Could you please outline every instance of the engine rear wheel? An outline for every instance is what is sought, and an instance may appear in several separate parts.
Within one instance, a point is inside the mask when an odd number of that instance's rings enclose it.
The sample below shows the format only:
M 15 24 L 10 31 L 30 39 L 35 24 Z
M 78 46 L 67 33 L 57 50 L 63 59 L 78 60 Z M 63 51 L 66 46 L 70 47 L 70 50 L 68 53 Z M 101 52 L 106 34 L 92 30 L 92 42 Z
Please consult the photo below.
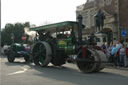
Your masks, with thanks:
M 9 50 L 8 53 L 7 58 L 9 63 L 10 62 L 14 62 L 15 58 L 15 52 L 13 50 Z
M 38 42 L 33 46 L 32 53 L 33 60 L 35 65 L 46 66 L 48 65 L 51 60 L 51 57 L 52 53 L 50 45 L 46 42 L 42 42 L 40 41 Z

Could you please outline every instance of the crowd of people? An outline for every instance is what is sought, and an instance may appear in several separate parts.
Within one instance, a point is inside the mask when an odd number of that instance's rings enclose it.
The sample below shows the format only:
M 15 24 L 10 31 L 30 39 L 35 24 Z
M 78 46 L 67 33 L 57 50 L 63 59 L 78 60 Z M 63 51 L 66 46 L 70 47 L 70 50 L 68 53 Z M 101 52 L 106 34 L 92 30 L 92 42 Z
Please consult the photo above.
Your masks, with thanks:
M 127 67 L 127 61 L 128 51 L 128 47 L 124 45 L 124 44 L 119 42 L 118 40 L 116 43 L 110 43 L 107 47 L 104 42 L 101 47 L 103 49 L 104 49 L 105 52 L 108 57 L 108 61 L 111 63 L 112 63 L 117 67 L 118 66 L 123 67 Z

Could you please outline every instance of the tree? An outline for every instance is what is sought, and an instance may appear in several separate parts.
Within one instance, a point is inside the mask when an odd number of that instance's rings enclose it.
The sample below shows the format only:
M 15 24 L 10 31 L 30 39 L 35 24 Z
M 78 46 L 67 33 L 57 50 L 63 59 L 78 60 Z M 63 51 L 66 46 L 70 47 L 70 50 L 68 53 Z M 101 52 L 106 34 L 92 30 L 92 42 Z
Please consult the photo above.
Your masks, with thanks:
M 6 24 L 6 25 L 4 29 L 2 29 L 1 36 L 1 40 L 3 42 L 1 42 L 3 46 L 5 43 L 10 44 L 11 44 L 11 36 L 10 38 L 12 31 L 12 30 L 14 27 L 14 25 L 10 23 Z
M 2 45 L 4 45 L 6 43 L 10 45 L 12 42 L 11 37 L 13 33 L 14 37 L 14 42 L 17 43 L 22 43 L 23 42 L 21 38 L 24 33 L 24 28 L 26 27 L 30 27 L 30 26 L 29 22 L 24 22 L 26 23 L 18 23 L 12 24 L 10 23 L 6 24 L 4 29 L 2 29 L 1 35 L 1 39 L 2 43 L 1 41 Z
M 29 28 L 30 27 L 30 23 L 29 22 L 25 22 L 24 25 L 24 27 L 28 27 Z

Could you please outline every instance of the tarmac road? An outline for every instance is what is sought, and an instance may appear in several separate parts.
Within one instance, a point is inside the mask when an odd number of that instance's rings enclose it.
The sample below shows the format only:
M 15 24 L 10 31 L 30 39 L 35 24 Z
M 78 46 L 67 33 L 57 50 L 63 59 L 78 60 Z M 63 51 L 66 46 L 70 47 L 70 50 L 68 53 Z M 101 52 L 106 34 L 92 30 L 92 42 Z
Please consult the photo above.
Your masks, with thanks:
M 49 66 L 44 68 L 38 67 L 37 68 L 34 64 L 28 63 L 24 63 L 24 60 L 22 59 L 16 59 L 16 62 L 14 63 L 8 63 L 6 57 L 1 57 L 0 60 L 0 85 L 128 85 L 128 71 L 126 70 L 121 70 L 106 68 L 100 72 L 98 73 L 86 74 L 79 71 L 75 64 L 66 64 L 62 67 L 57 67 L 50 65 Z

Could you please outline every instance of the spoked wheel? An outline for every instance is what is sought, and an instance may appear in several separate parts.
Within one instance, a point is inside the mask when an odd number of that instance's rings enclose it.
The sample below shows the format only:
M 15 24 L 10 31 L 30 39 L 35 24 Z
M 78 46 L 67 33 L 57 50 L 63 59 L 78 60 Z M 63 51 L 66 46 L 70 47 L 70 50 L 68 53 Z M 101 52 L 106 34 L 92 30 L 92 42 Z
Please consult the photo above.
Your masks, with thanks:
M 24 58 L 25 62 L 29 62 L 30 60 L 30 56 L 29 55 L 25 55 Z
M 94 71 L 96 67 L 96 63 L 94 62 L 96 59 L 96 58 L 88 49 L 86 53 L 87 53 L 86 59 L 83 59 L 82 56 L 82 52 L 79 53 L 77 58 L 76 61 L 78 67 L 81 71 L 86 73 L 90 73 Z
M 15 58 L 15 52 L 13 50 L 9 50 L 8 53 L 7 58 L 9 63 L 10 62 L 14 62 Z
M 42 42 L 40 41 L 38 42 L 33 46 L 32 53 L 33 60 L 35 65 L 46 66 L 48 65 L 51 60 L 51 55 L 52 53 L 50 45 L 46 42 Z

